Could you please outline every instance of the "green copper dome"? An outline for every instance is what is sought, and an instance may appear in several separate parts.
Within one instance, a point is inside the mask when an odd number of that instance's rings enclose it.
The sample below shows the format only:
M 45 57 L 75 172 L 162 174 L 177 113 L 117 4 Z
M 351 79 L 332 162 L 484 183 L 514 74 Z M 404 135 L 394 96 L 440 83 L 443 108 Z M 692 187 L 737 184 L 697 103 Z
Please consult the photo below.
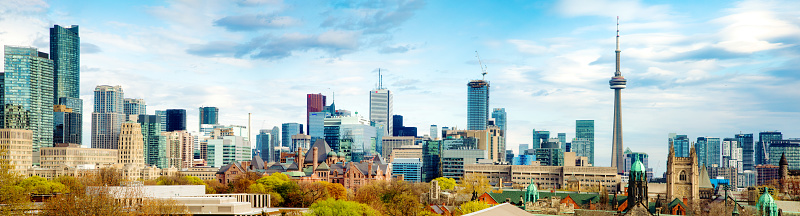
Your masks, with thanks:
M 772 216 L 774 215 L 778 215 L 778 209 L 773 197 L 771 196 L 769 192 L 769 188 L 765 188 L 765 191 L 759 199 L 755 208 L 759 211 L 764 215 L 768 215 Z
M 642 162 L 641 163 L 638 159 L 638 157 L 634 163 L 633 163 L 631 167 L 630 172 L 645 172 L 646 169 L 645 168 Z
M 537 202 L 535 201 L 539 199 L 539 193 L 535 183 L 534 184 L 533 179 L 531 179 L 531 183 L 528 186 L 526 190 L 526 192 L 524 196 L 524 200 L 526 203 L 529 202 Z

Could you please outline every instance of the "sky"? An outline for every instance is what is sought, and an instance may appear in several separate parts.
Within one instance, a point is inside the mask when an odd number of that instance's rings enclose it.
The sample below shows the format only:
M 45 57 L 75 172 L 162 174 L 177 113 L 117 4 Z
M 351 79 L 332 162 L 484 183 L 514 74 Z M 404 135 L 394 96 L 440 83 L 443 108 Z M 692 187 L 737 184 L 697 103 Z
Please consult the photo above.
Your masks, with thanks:
M 81 41 L 81 97 L 84 101 L 84 145 L 89 145 L 94 88 L 98 85 L 121 85 L 127 98 L 144 98 L 148 114 L 165 109 L 187 109 L 187 130 L 197 131 L 198 106 L 219 106 L 220 124 L 247 125 L 248 113 L 252 113 L 252 133 L 288 122 L 305 123 L 305 93 L 327 94 L 329 103 L 335 94 L 336 107 L 368 116 L 370 90 L 376 88 L 378 68 L 382 71 L 384 87 L 394 91 L 394 114 L 403 115 L 406 126 L 418 127 L 419 135 L 428 134 L 430 125 L 466 128 L 467 81 L 482 78 L 476 50 L 488 72 L 491 108 L 505 108 L 508 114 L 507 148 L 516 151 L 519 144 L 531 144 L 533 129 L 567 134 L 569 140 L 575 136 L 575 119 L 595 119 L 595 166 L 610 166 L 613 94 L 607 83 L 614 73 L 616 19 L 619 15 L 622 75 L 629 81 L 622 93 L 624 148 L 650 154 L 650 165 L 659 176 L 665 169 L 668 148 L 667 133 L 686 134 L 693 140 L 701 136 L 726 138 L 736 134 L 778 130 L 787 138 L 800 137 L 800 46 L 800 4 L 793 1 L 620 1 L 607 0 L 519 1 L 424 1 L 420 0 L 310 1 L 252 0 L 228 1 L 178 0 L 170 1 L 78 1 L 0 0 L 0 45 L 24 45 L 49 53 L 49 27 L 79 25 Z

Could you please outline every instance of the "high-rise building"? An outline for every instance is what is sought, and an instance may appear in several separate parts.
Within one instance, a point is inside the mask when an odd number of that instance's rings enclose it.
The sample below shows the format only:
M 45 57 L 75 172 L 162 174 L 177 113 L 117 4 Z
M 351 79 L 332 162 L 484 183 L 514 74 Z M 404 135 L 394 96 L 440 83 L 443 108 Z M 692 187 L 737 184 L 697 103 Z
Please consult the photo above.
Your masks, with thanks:
M 2 94 L 3 110 L 1 114 L 4 118 L 3 128 L 32 130 L 33 152 L 38 151 L 40 147 L 52 147 L 53 143 L 53 61 L 49 59 L 47 53 L 38 52 L 36 48 L 28 47 L 4 46 L 4 57 L 3 90 Z
M 505 145 L 507 138 L 506 140 L 507 134 L 507 114 L 505 110 L 505 108 L 494 108 L 491 114 L 491 117 L 495 120 L 494 124 L 502 130 L 504 135 L 503 138 L 503 142 Z
M 423 171 L 422 175 L 425 182 L 429 182 L 436 178 L 441 177 L 440 168 L 441 166 L 440 157 L 442 150 L 442 140 L 428 140 L 423 142 L 422 150 L 423 158 Z
M 274 155 L 270 155 L 273 160 L 272 162 L 279 162 L 280 157 L 280 153 L 279 148 L 282 147 L 282 140 L 281 142 L 282 134 L 280 129 L 278 126 L 274 126 L 270 132 L 270 141 Z
M 189 132 L 185 131 L 172 131 L 170 132 L 162 132 L 162 136 L 164 137 L 166 145 L 167 165 L 169 167 L 174 167 L 180 169 L 192 167 L 193 155 L 193 145 L 194 138 Z M 250 150 L 249 145 L 247 150 L 248 154 Z
M 724 167 L 722 156 L 723 149 L 721 139 L 713 137 L 704 137 L 705 141 L 705 145 L 707 154 L 706 155 L 707 167 Z
M 218 119 L 218 111 L 219 111 L 217 107 L 199 107 L 199 123 L 200 125 L 205 124 L 209 124 L 214 125 L 219 124 Z
M 393 119 L 393 96 L 391 91 L 380 86 L 376 89 L 370 91 L 370 106 L 369 121 L 374 122 L 376 127 L 382 126 L 386 129 L 384 134 L 394 134 Z
M 759 140 L 756 146 L 755 151 L 755 164 L 771 164 L 769 152 L 770 142 L 773 140 L 783 140 L 782 132 L 772 131 L 759 132 Z M 776 161 L 780 158 L 775 158 Z M 774 157 L 780 157 L 779 155 Z
M 118 149 L 118 141 L 121 125 L 125 119 L 124 115 L 123 100 L 124 93 L 121 86 L 116 86 L 100 85 L 95 88 L 94 95 L 94 111 L 92 114 L 92 148 Z
M 156 116 L 158 116 L 160 124 L 161 124 L 161 132 L 166 132 L 167 124 L 166 125 L 167 120 L 166 111 L 164 110 L 156 110 L 155 113 Z M 202 126 L 201 127 L 202 129 Z
M 403 117 L 402 115 L 392 115 L 392 121 L 391 119 L 392 124 L 393 125 L 389 127 L 392 127 L 392 136 L 400 136 L 399 134 L 401 133 L 404 126 Z
M 267 129 L 261 129 L 257 135 L 256 145 L 256 149 L 260 151 L 260 156 L 264 162 L 273 162 L 275 158 L 273 158 L 275 146 L 273 146 L 270 138 L 271 134 L 271 130 Z
M 736 134 L 734 138 L 737 140 L 743 151 L 743 170 L 754 170 L 754 144 L 753 133 L 749 134 Z
M 392 175 L 402 174 L 404 181 L 413 182 L 422 182 L 422 170 L 423 164 L 420 158 L 395 158 L 392 163 Z
M 439 138 L 438 133 L 438 129 L 437 125 L 431 125 L 430 128 L 430 135 L 431 139 L 435 140 Z
M 615 94 L 614 101 L 614 121 L 613 126 L 612 149 L 612 157 L 611 166 L 616 167 L 618 173 L 622 173 L 624 167 L 623 143 L 621 100 L 621 90 L 626 87 L 626 80 L 622 75 L 620 69 L 620 57 L 621 51 L 619 45 L 619 23 L 617 23 L 616 50 L 615 49 L 616 57 L 616 70 L 614 75 L 609 82 L 610 88 L 614 90 Z
M 167 161 L 167 150 L 165 137 L 160 134 L 162 133 L 161 126 L 160 117 L 156 115 L 139 115 L 136 120 L 140 125 L 144 142 L 145 164 L 149 166 L 156 166 L 163 169 L 168 168 Z
M 179 131 L 185 131 L 186 129 L 186 110 L 182 109 L 170 109 L 166 110 L 166 132 Z
M 557 139 L 559 140 L 560 148 L 564 149 L 564 152 L 567 152 L 566 143 L 566 133 L 557 133 Z
M 118 148 L 119 152 L 118 154 L 119 158 L 118 163 L 123 164 L 128 164 L 132 165 L 136 167 L 144 167 L 145 165 L 144 145 L 143 141 L 144 141 L 140 126 L 138 123 L 129 122 L 125 123 L 122 123 L 121 126 L 118 143 Z
M 582 143 L 581 149 L 584 153 L 578 153 L 577 156 L 588 157 L 591 164 L 595 165 L 594 156 L 594 145 L 595 147 L 594 136 L 594 120 L 576 120 L 575 137 L 579 139 Z M 575 148 L 572 146 L 576 146 L 575 143 L 571 143 L 571 148 Z M 578 152 L 574 150 L 570 149 L 573 151 Z
M 77 25 L 73 25 L 67 28 L 57 25 L 50 29 L 50 50 L 51 54 L 50 58 L 53 60 L 54 72 L 54 92 L 53 103 L 59 103 L 58 98 L 66 97 L 71 98 L 80 98 L 80 44 L 79 29 Z
M 214 139 L 209 139 L 207 146 L 207 162 L 209 167 L 220 167 L 235 162 L 244 161 L 250 159 L 251 146 L 245 141 L 245 137 L 239 136 L 221 136 Z
M 292 135 L 301 134 L 302 128 L 301 130 L 302 124 L 296 123 L 283 123 L 282 126 L 281 133 L 282 147 L 291 147 L 291 141 L 292 141 L 291 137 Z M 294 151 L 297 149 L 290 149 L 290 151 Z
M 708 152 L 709 154 L 708 146 L 708 142 L 706 138 L 704 137 L 698 137 L 696 142 L 694 146 L 696 153 L 698 161 L 698 165 L 702 167 L 707 166 L 711 163 L 707 162 L 709 161 Z
M 76 144 L 80 145 L 82 137 L 82 133 L 81 129 L 82 119 L 81 115 L 78 113 L 74 113 L 73 110 L 68 108 L 64 105 L 55 105 L 54 108 L 53 122 L 54 126 L 53 137 L 53 144 L 64 143 L 69 143 Z
M 531 149 L 535 149 L 542 148 L 542 143 L 544 143 L 548 142 L 550 137 L 549 138 L 550 132 L 548 131 L 538 131 L 535 129 L 533 129 L 533 143 Z
M 309 123 L 308 130 L 308 134 L 311 138 L 309 143 L 315 143 L 317 139 L 324 139 L 324 119 L 331 115 L 327 112 L 313 112 L 309 114 L 308 125 Z
M 648 162 L 648 154 L 643 152 L 633 152 L 628 148 L 626 148 L 625 155 L 626 155 L 625 160 L 625 165 L 624 173 L 629 173 L 634 162 L 638 160 L 639 161 L 643 164 L 645 169 L 641 171 L 645 171 L 647 178 L 649 179 L 653 177 L 653 169 L 649 167 Z
M 781 157 L 785 156 L 786 161 L 788 164 L 788 170 L 795 170 L 800 169 L 800 139 L 789 139 L 785 140 L 781 139 L 782 140 L 770 140 L 769 151 L 770 160 L 769 161 L 771 165 L 780 166 L 781 161 Z
M 530 149 L 528 144 L 519 144 L 519 150 L 517 154 L 518 155 L 525 155 L 526 150 Z
M 689 139 L 687 135 L 677 135 L 674 133 L 670 133 L 668 139 L 668 149 L 670 145 L 674 145 L 675 156 L 678 157 L 690 157 L 689 152 L 690 148 L 691 148 Z
M 140 115 L 146 115 L 146 104 L 144 100 L 145 99 L 139 99 L 125 98 L 123 101 L 123 109 L 125 117 L 125 121 L 131 121 L 131 115 L 137 116 Z
M 540 148 L 535 150 L 535 157 L 537 161 L 539 161 L 542 166 L 564 166 L 564 154 L 563 149 L 559 148 Z
M 490 93 L 489 89 L 490 85 L 486 80 L 472 80 L 467 84 L 468 88 L 467 115 L 467 130 L 485 130 L 488 124 L 489 110 L 489 104 Z
M 306 126 L 310 126 L 309 124 L 310 114 L 313 112 L 321 112 L 325 111 L 326 101 L 326 96 L 325 96 L 320 93 L 316 94 L 307 94 L 307 119 Z M 309 128 L 306 128 L 305 131 L 309 131 Z

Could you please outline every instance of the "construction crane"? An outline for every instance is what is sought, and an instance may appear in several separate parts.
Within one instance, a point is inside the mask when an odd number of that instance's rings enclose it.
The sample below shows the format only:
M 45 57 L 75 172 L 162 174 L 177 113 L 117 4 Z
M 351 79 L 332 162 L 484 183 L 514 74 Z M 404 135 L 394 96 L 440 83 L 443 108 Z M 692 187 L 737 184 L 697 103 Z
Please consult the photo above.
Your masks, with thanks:
M 477 57 L 479 61 L 479 65 L 481 68 L 482 72 L 482 76 L 484 76 L 481 78 L 485 80 L 485 76 L 487 73 L 487 69 L 488 67 L 482 64 L 482 62 L 479 56 L 478 51 L 474 51 L 476 52 L 476 57 Z

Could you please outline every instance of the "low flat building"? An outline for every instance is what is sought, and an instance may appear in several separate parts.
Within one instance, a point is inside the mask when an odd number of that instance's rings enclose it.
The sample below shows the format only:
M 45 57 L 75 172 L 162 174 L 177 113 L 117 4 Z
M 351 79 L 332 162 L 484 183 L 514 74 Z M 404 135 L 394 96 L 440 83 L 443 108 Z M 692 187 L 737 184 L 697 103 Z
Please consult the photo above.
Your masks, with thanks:
M 421 158 L 423 157 L 422 152 L 422 146 L 420 145 L 405 145 L 403 146 L 394 148 L 391 152 L 392 152 L 390 156 L 390 161 L 393 162 L 395 158 Z
M 618 191 L 620 187 L 621 178 L 616 172 L 616 168 L 610 167 L 587 167 L 565 166 L 538 166 L 516 165 L 471 164 L 473 165 L 464 165 L 464 174 L 478 174 L 486 176 L 489 182 L 511 182 L 515 185 L 524 187 L 528 185 L 533 181 L 539 188 L 548 189 L 561 189 L 566 188 L 567 181 L 571 176 L 577 178 L 581 187 L 584 188 L 603 186 L 611 193 Z
M 202 180 L 215 180 L 216 178 L 216 174 L 219 169 L 220 168 L 210 167 L 193 167 L 189 168 L 183 169 L 179 171 L 177 173 L 188 176 L 193 176 L 201 179 Z
M 442 156 L 441 169 L 442 177 L 452 178 L 459 182 L 464 175 L 466 166 L 478 163 L 478 160 L 486 158 L 486 151 L 478 149 L 447 149 L 443 151 Z
M 40 148 L 40 158 L 39 160 L 41 168 L 54 168 L 75 167 L 79 165 L 91 164 L 92 165 L 106 165 L 118 163 L 118 150 L 114 149 L 88 148 L 82 148 L 76 144 L 56 144 L 56 147 L 44 147 Z

